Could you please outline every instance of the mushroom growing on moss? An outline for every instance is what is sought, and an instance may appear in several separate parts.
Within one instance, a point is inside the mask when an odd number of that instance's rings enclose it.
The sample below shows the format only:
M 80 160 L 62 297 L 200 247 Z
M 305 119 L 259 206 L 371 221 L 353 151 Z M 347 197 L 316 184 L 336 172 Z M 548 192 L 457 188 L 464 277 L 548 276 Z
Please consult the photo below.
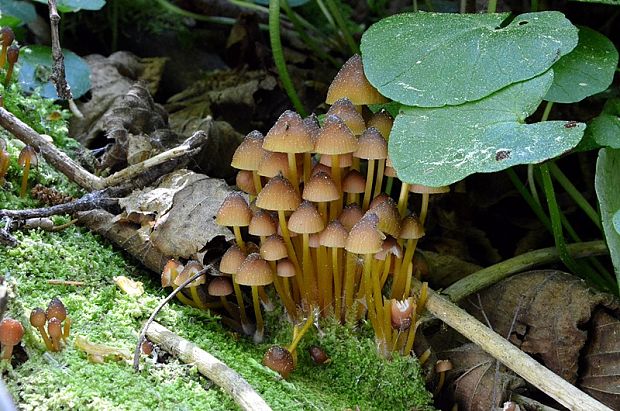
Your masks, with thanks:
M 8 48 L 13 42 L 15 37 L 13 32 L 11 28 L 7 27 L 2 27 L 0 30 L 0 40 L 2 44 L 2 49 L 0 53 L 0 68 L 2 68 L 6 62 L 7 56 Z
M 22 325 L 19 321 L 9 318 L 5 318 L 0 323 L 0 342 L 2 349 L 2 354 L 0 355 L 0 359 L 5 360 L 10 360 L 12 356 L 14 346 L 16 346 L 21 340 L 24 334 L 24 329 Z
M 19 47 L 15 45 L 11 45 L 7 51 L 7 55 L 8 67 L 5 78 L 4 83 L 5 88 L 8 87 L 12 77 L 13 69 L 14 71 L 14 66 L 18 60 L 19 56 Z
M 67 338 L 68 338 L 70 333 L 71 321 L 67 314 L 66 308 L 60 299 L 55 296 L 48 305 L 46 312 L 46 317 L 48 321 L 48 328 L 49 326 L 49 321 L 54 318 L 58 319 L 60 323 L 64 323 L 63 329 L 61 335 L 62 339 L 66 342 Z
M 45 329 L 45 325 L 47 320 L 46 315 L 44 310 L 40 308 L 36 308 L 31 311 L 30 317 L 30 321 L 31 325 L 37 329 L 41 335 L 44 342 L 48 351 L 52 351 L 53 347 L 52 343 Z
M 264 322 L 261 312 L 258 288 L 264 286 L 271 284 L 273 281 L 273 273 L 269 265 L 266 260 L 262 259 L 258 253 L 253 253 L 248 255 L 236 274 L 236 281 L 241 285 L 250 286 L 252 290 L 253 303 L 256 320 L 256 330 L 254 334 L 254 342 L 262 342 L 264 333 Z
M 20 197 L 24 197 L 26 193 L 27 189 L 27 184 L 29 173 L 31 166 L 37 167 L 38 161 L 36 153 L 34 148 L 30 146 L 25 146 L 21 151 L 18 158 L 18 165 L 24 168 L 22 179 L 20 194 Z

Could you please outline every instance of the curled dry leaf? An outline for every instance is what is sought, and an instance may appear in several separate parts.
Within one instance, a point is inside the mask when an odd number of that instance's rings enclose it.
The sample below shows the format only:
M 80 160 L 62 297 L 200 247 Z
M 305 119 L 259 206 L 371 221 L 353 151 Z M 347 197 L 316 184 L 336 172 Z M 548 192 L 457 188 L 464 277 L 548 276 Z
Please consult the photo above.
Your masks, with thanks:
M 583 368 L 578 385 L 585 391 L 613 409 L 620 409 L 620 320 L 605 310 L 599 309 L 593 314 L 590 339 L 583 357 Z
M 486 322 L 483 310 L 494 331 L 506 337 L 511 329 L 509 340 L 566 380 L 572 383 L 576 383 L 580 354 L 588 338 L 586 330 L 594 309 L 602 306 L 616 311 L 619 306 L 612 296 L 591 291 L 583 281 L 572 275 L 557 270 L 539 270 L 524 273 L 514 276 L 486 289 L 479 294 L 482 307 L 478 307 L 478 300 L 471 298 L 463 307 L 481 321 Z
M 75 340 L 75 347 L 87 354 L 88 360 L 94 363 L 104 363 L 106 359 L 116 361 L 128 360 L 131 358 L 130 353 L 126 350 L 105 345 L 90 342 L 84 336 L 77 336 Z
M 525 382 L 501 364 L 497 367 L 497 361 L 474 344 L 469 343 L 456 348 L 438 353 L 439 358 L 450 359 L 454 368 L 446 373 L 446 382 L 444 390 L 448 395 L 441 400 L 451 403 L 456 402 L 459 406 L 459 410 L 472 411 L 487 411 L 499 407 L 510 398 L 511 391 L 525 386 Z
M 113 279 L 117 286 L 125 293 L 130 296 L 135 297 L 141 296 L 144 292 L 144 288 L 142 282 L 135 281 L 125 276 L 114 276 Z

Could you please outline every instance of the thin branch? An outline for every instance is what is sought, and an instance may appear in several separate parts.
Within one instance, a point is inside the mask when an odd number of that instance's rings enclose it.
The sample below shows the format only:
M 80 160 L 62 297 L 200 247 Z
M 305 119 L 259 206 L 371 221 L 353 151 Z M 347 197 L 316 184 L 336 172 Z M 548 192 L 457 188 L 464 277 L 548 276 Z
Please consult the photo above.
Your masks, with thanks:
M 72 100 L 73 98 L 70 87 L 66 80 L 65 73 L 64 56 L 60 45 L 59 32 L 60 15 L 58 14 L 56 0 L 48 0 L 49 15 L 51 30 L 51 36 L 52 56 L 53 62 L 51 78 L 52 83 L 54 84 L 59 97 L 64 100 Z

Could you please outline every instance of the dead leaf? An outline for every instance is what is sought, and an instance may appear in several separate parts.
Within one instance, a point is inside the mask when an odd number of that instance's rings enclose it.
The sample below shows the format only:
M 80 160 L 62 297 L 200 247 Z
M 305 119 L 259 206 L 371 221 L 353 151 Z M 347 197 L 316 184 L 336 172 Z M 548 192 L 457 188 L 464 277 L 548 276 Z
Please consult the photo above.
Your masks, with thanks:
M 84 336 L 77 336 L 74 343 L 76 348 L 86 353 L 89 360 L 94 363 L 104 363 L 106 359 L 117 361 L 127 360 L 131 359 L 130 354 L 127 350 L 90 342 Z
M 125 276 L 114 276 L 113 279 L 117 286 L 124 292 L 128 295 L 132 297 L 138 297 L 144 294 L 144 288 L 142 282 L 135 281 Z

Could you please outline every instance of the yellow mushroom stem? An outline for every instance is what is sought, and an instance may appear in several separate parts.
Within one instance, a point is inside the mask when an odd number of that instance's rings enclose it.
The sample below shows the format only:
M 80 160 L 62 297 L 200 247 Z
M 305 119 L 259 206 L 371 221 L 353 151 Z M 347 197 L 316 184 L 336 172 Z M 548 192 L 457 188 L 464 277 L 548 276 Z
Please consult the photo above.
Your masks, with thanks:
M 226 296 L 220 296 L 220 299 L 221 303 L 228 314 L 233 318 L 237 317 L 236 316 L 236 314 L 233 308 L 228 301 Z
M 384 174 L 385 168 L 385 159 L 380 159 L 382 160 L 378 160 L 377 173 L 373 198 L 377 197 L 381 192 Z
M 364 257 L 363 272 L 364 292 L 368 317 L 377 335 L 380 328 L 377 323 L 377 316 L 372 290 L 372 277 L 371 279 L 372 272 L 373 258 L 373 254 L 365 254 Z
M 412 350 L 415 338 L 417 327 L 418 326 L 417 321 L 417 306 L 412 310 L 411 317 L 411 324 L 408 330 L 407 340 L 403 351 L 403 355 L 409 355 Z
M 45 344 L 47 350 L 49 351 L 53 351 L 53 346 L 52 342 L 45 329 L 43 325 L 36 327 L 37 331 L 38 330 L 42 337 Z
M 312 161 L 312 152 L 308 152 L 303 154 L 303 181 L 305 185 L 308 181 L 309 181 L 311 177 Z
M 22 180 L 20 193 L 20 197 L 24 198 L 27 190 L 27 184 L 30 168 L 30 158 L 26 155 L 24 166 L 24 170 Z
M 388 277 L 392 262 L 391 260 L 392 258 L 392 254 L 388 253 L 385 260 L 383 267 L 383 272 L 381 276 L 380 282 L 380 286 L 382 290 L 383 289 Z
M 183 294 L 183 291 L 181 291 L 176 294 L 177 299 L 183 303 L 183 304 L 196 308 L 200 308 L 190 299 Z M 171 274 L 170 283 L 172 284 L 173 290 L 174 290 L 179 287 L 175 285 L 174 282 L 179 273 L 176 269 L 172 269 L 174 270 L 171 270 Z
M 405 216 L 407 207 L 408 199 L 409 188 L 409 184 L 405 182 L 402 182 L 401 187 L 398 203 L 397 207 L 401 218 Z
M 339 248 L 333 247 L 331 250 L 332 270 L 332 274 L 334 282 L 334 310 L 336 317 L 340 316 L 342 307 L 342 281 L 341 268 L 339 264 L 339 256 L 340 252 Z
M 261 177 L 258 174 L 256 170 L 253 170 L 252 172 L 253 180 L 256 191 L 256 195 L 258 195 L 262 189 Z
M 372 294 L 375 305 L 374 309 L 376 313 L 377 330 L 375 332 L 381 344 L 384 344 L 386 340 L 385 336 L 386 330 L 384 330 L 383 307 L 383 298 L 380 286 L 380 274 L 382 267 L 382 261 L 371 257 L 370 261 L 372 265 L 371 268 L 371 278 Z
M 236 242 L 239 248 L 244 252 L 246 251 L 245 242 L 244 242 L 240 231 L 240 227 L 238 226 L 233 226 L 233 230 L 235 235 Z
M 289 346 L 288 350 L 292 355 L 296 350 L 297 346 L 306 332 L 307 332 L 313 322 L 313 307 L 314 306 L 310 305 L 306 321 L 300 331 L 295 333 L 293 340 Z
M 254 337 L 256 343 L 262 341 L 264 333 L 264 323 L 263 318 L 261 313 L 260 300 L 259 294 L 257 286 L 251 286 L 252 292 L 254 310 L 256 321 L 256 329 Z
M 296 282 L 298 286 L 301 296 L 305 296 L 304 284 L 304 280 L 302 275 L 302 271 L 294 248 L 293 246 L 288 228 L 285 214 L 283 210 L 278 210 L 278 218 L 283 240 L 284 240 L 288 255 L 289 258 L 293 264 L 296 272 Z
M 295 153 L 287 153 L 288 158 L 289 172 L 290 181 L 294 187 L 297 192 L 298 194 L 299 192 L 299 179 L 298 175 L 297 170 L 296 156 Z
M 67 316 L 65 319 L 63 327 L 63 332 L 62 337 L 65 343 L 66 343 L 68 338 L 69 338 L 71 326 L 71 319 Z
M 429 346 L 418 359 L 420 366 L 423 366 L 428 359 L 430 358 L 431 354 L 431 349 Z
M 419 220 L 421 225 L 424 226 L 425 220 L 427 215 L 429 200 L 430 194 L 428 193 L 423 193 L 422 196 L 422 200 Z
M 407 280 L 407 271 L 409 270 L 409 266 L 412 260 L 417 243 L 417 239 L 408 239 L 406 244 L 405 253 L 401 263 L 398 267 L 398 271 L 396 271 L 392 288 L 392 298 L 400 299 L 405 298 L 409 295 L 404 291 Z
M 445 371 L 443 371 L 439 373 L 439 379 L 438 384 L 435 390 L 435 394 L 438 394 L 441 390 L 444 384 L 445 380 Z
M 14 67 L 14 63 L 10 63 L 12 62 L 10 60 L 9 63 L 7 71 L 5 77 L 4 83 L 4 87 L 7 88 L 11 80 Z
M 385 338 L 384 342 L 386 347 L 390 347 L 392 344 L 392 338 L 391 315 L 391 309 L 392 299 L 386 299 L 383 306 L 383 318 L 384 338 Z
M 366 182 L 364 195 L 362 208 L 365 212 L 368 208 L 372 194 L 372 189 L 374 174 L 375 164 L 375 160 L 370 159 L 368 162 Z
M 336 219 L 340 214 L 342 210 L 343 206 L 343 198 L 341 186 L 342 185 L 341 180 L 340 157 L 337 153 L 331 156 L 331 176 L 333 180 L 336 187 L 341 194 L 339 198 L 331 202 L 330 209 L 330 220 Z
M 243 299 L 243 295 L 240 287 L 236 280 L 233 274 L 232 280 L 233 284 L 233 288 L 238 306 L 239 306 L 240 317 L 242 326 L 244 329 L 244 331 L 247 335 L 250 323 L 247 317 L 247 314 L 245 309 L 245 305 Z
M 305 299 L 314 303 L 317 302 L 318 297 L 316 293 L 316 280 L 314 276 L 314 271 L 312 263 L 312 259 L 310 258 L 309 237 L 309 233 L 302 233 L 302 260 L 303 274 L 304 288 L 306 292 Z
M 263 287 L 259 287 L 259 295 L 262 302 L 265 307 L 266 311 L 273 311 L 274 307 L 274 306 L 269 297 L 265 291 Z
M 328 203 L 326 202 L 319 202 L 317 203 L 318 207 L 318 211 L 320 215 L 322 218 L 324 224 L 327 225 L 328 217 L 327 207 Z M 334 218 L 333 216 L 332 219 Z
M 348 252 L 345 252 L 346 265 L 345 270 L 346 268 L 344 282 L 345 287 L 344 291 L 345 297 L 344 312 L 342 318 L 344 321 L 344 314 L 351 308 L 353 300 L 354 288 L 356 266 L 357 262 L 356 263 L 357 258 L 356 255 Z
M 357 193 L 347 193 L 347 205 L 350 204 L 355 203 L 359 203 L 359 194 Z

